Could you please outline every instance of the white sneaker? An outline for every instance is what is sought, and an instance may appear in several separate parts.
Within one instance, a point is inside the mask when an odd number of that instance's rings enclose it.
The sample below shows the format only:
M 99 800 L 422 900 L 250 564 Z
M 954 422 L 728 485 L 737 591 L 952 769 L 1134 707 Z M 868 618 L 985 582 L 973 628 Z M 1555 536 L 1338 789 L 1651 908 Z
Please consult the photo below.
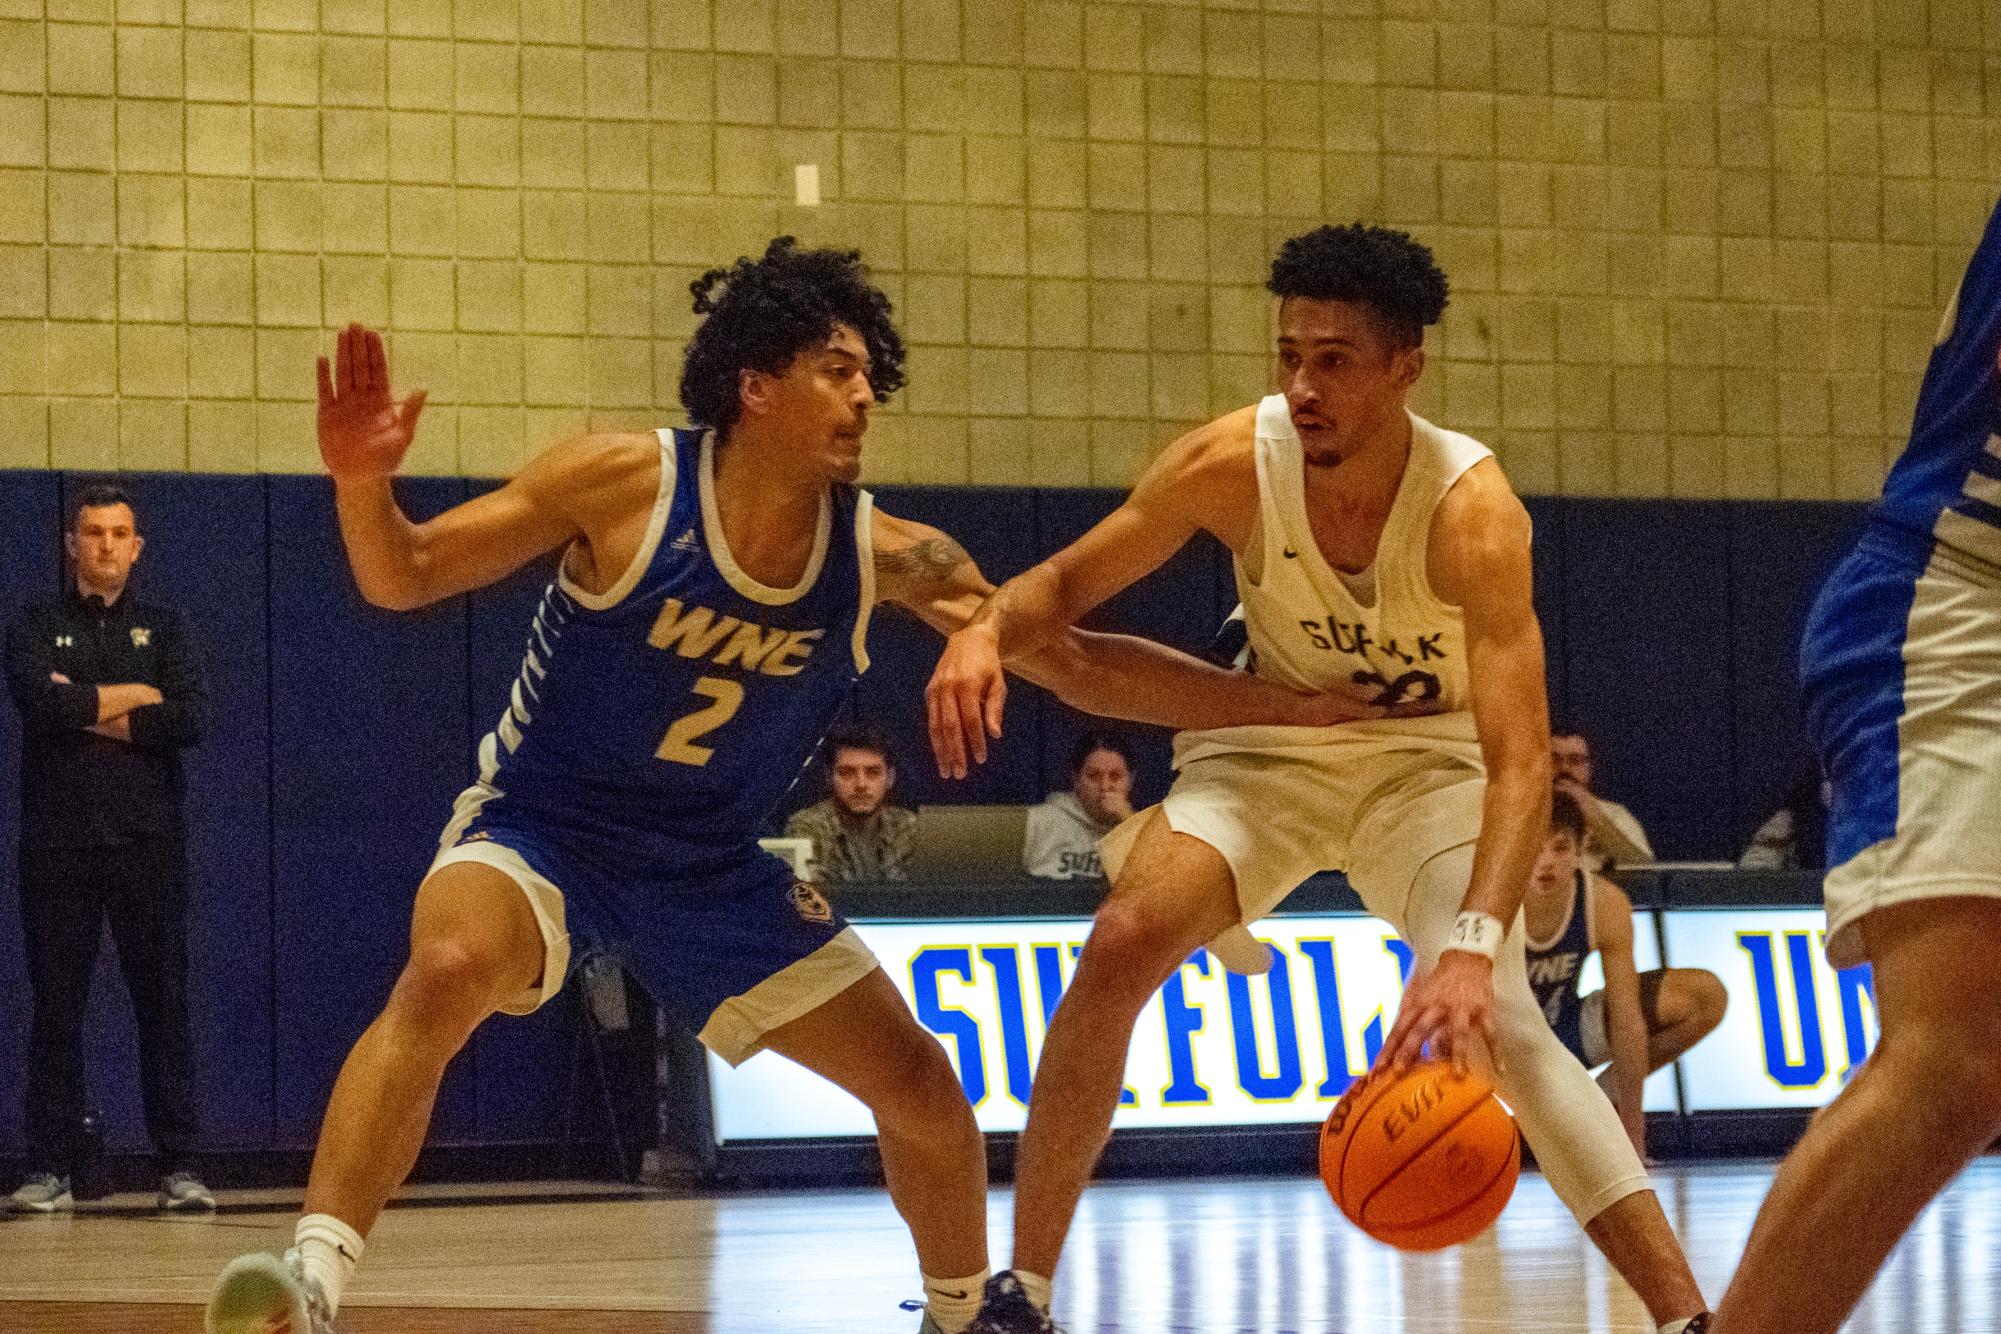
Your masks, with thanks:
M 11 1212 L 48 1214 L 73 1210 L 74 1202 L 69 1179 L 48 1172 L 30 1177 L 7 1198 L 7 1210 Z
M 156 1206 L 160 1211 L 181 1213 L 212 1212 L 216 1209 L 216 1201 L 204 1183 L 190 1171 L 177 1171 L 163 1178 L 156 1199 Z
M 319 1283 L 304 1274 L 296 1250 L 290 1250 L 282 1260 L 263 1251 L 244 1255 L 231 1262 L 219 1277 L 205 1314 L 205 1334 L 339 1334 Z

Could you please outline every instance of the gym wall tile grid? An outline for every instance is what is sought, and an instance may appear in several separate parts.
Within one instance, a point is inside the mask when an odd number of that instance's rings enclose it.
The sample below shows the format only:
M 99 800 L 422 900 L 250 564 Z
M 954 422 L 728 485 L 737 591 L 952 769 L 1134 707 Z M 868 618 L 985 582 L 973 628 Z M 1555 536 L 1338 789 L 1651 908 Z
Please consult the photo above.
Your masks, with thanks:
M 494 477 L 561 431 L 672 420 L 691 277 L 781 231 L 864 248 L 896 300 L 912 343 L 911 386 L 871 434 L 870 481 L 1119 486 L 1175 429 L 1249 400 L 1265 386 L 1268 303 L 1258 285 L 1275 240 L 1323 220 L 1362 216 L 1411 229 L 1437 249 L 1458 293 L 1434 345 L 1417 407 L 1497 445 L 1519 488 L 1532 494 L 1855 499 L 1872 493 L 1906 426 L 1924 356 L 2001 166 L 2001 11 L 1975 0 L 1241 0 L 1226 4 L 958 0 L 0 0 L 0 467 L 313 472 L 310 363 L 327 327 L 355 318 L 389 328 L 398 379 L 433 390 L 413 471 Z M 823 204 L 793 204 L 798 165 L 817 165 Z

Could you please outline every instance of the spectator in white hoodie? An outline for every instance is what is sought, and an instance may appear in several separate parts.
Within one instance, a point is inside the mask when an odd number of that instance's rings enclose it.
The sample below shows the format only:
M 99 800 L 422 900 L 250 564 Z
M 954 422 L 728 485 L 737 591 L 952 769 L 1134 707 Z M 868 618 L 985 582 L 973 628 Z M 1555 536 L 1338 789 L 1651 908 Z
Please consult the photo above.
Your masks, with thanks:
M 1126 744 L 1109 735 L 1093 733 L 1082 738 L 1073 754 L 1071 790 L 1052 793 L 1045 802 L 1028 810 L 1023 856 L 1024 867 L 1030 875 L 1043 878 L 1066 879 L 1104 876 L 1097 845 L 1102 837 L 1132 814 L 1132 762 Z

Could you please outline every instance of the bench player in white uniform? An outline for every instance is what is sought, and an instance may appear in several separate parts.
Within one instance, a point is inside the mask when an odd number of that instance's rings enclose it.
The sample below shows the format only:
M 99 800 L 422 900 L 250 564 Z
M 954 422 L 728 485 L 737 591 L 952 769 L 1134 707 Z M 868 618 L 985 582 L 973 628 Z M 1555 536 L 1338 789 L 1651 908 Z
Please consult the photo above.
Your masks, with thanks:
M 2001 718 L 2001 235 L 1998 210 L 1972 257 L 1933 350 L 1909 438 L 1856 545 L 1831 576 L 1809 616 L 1802 647 L 1801 678 L 1810 734 L 1832 789 L 1827 854 L 1828 959 L 1837 967 L 1871 963 L 1881 1029 L 1879 1045 L 1837 1099 L 1817 1117 L 1780 1171 L 1716 1318 L 1723 1334 L 1825 1334 L 1841 1326 L 1917 1213 L 2001 1133 Z
M 835 909 L 755 840 L 867 665 L 866 630 L 874 603 L 894 602 L 942 631 L 961 626 L 990 588 L 961 548 L 937 530 L 882 514 L 855 484 L 871 407 L 902 384 L 903 347 L 888 306 L 853 252 L 800 249 L 787 237 L 693 284 L 701 324 L 686 354 L 681 397 L 698 429 L 584 437 L 549 448 L 504 487 L 415 525 L 398 508 L 390 482 L 413 436 L 423 396 L 392 400 L 381 339 L 356 325 L 343 332 L 334 367 L 320 360 L 319 438 L 357 586 L 372 604 L 410 610 L 490 584 L 544 553 L 563 553 L 531 628 L 522 670 L 415 900 L 409 958 L 381 1014 L 351 1050 L 331 1094 L 291 1255 L 242 1257 L 223 1271 L 207 1313 L 209 1334 L 329 1334 L 365 1235 L 418 1156 L 445 1065 L 493 1013 L 530 1013 L 562 987 L 573 940 L 617 951 L 659 1002 L 732 1064 L 770 1048 L 847 1089 L 874 1113 L 890 1196 L 913 1232 L 928 1295 L 925 1334 L 954 1334 L 970 1319 L 987 1266 L 985 1149 L 951 1064 Z M 1072 635 L 1026 668 L 1078 708 L 1167 723 L 1259 716 L 1360 716 L 1349 702 L 1305 697 L 1126 636 Z
M 1004 586 L 949 643 L 929 690 L 940 767 L 959 774 L 999 731 L 1003 660 L 1027 652 L 1162 563 L 1202 528 L 1233 551 L 1253 673 L 1297 688 L 1338 691 L 1383 707 L 1421 703 L 1443 711 L 1328 730 L 1242 727 L 1185 732 L 1176 741 L 1177 782 L 1162 805 L 1139 813 L 1103 841 L 1113 885 L 1045 1042 L 1017 1167 L 1014 1270 L 991 1281 L 977 1334 L 1047 1332 L 1049 1285 L 1072 1214 L 1109 1130 L 1133 1022 L 1153 991 L 1204 942 L 1237 972 L 1269 964 L 1247 929 L 1314 871 L 1343 868 L 1369 907 L 1413 944 L 1419 961 L 1383 1059 L 1408 1061 L 1427 1040 L 1440 1055 L 1475 1056 L 1483 1041 L 1550 1183 L 1666 1331 L 1700 1328 L 1704 1303 L 1616 1113 L 1545 1023 L 1527 984 L 1518 911 L 1547 827 L 1552 776 L 1540 630 L 1531 602 L 1530 521 L 1486 447 L 1410 414 L 1405 401 L 1423 366 L 1422 335 L 1445 307 L 1445 280 L 1424 248 L 1399 232 L 1359 225 L 1321 228 L 1284 245 L 1268 285 L 1280 299 L 1278 353 L 1284 391 L 1202 427 L 1167 448 L 1116 512 L 1070 547 Z

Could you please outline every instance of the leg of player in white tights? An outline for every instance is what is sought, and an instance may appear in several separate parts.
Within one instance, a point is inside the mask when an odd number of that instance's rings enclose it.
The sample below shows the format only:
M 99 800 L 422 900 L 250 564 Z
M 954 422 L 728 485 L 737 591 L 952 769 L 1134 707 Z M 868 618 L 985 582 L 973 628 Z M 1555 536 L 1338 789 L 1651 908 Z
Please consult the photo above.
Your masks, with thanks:
M 1499 1093 L 1513 1110 L 1547 1180 L 1612 1265 L 1631 1285 L 1657 1324 L 1670 1330 L 1705 1310 L 1702 1295 L 1614 1108 L 1551 1030 L 1529 987 L 1524 950 L 1525 933 L 1518 920 L 1506 937 L 1495 966 L 1495 1060 Z M 1468 844 L 1427 860 L 1414 879 L 1399 925 L 1421 968 L 1435 964 L 1463 902 L 1476 848 Z

